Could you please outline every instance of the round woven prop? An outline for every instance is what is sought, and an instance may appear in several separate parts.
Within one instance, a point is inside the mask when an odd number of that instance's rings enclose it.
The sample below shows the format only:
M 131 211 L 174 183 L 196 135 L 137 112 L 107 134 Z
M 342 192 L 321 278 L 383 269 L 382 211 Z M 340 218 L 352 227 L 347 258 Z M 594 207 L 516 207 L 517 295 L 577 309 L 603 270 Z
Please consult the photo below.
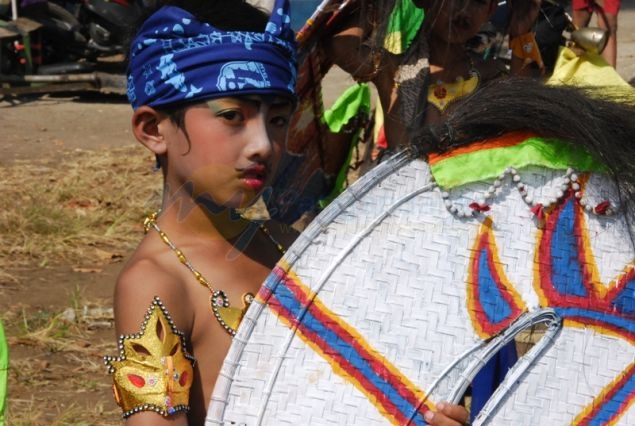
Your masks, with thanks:
M 522 332 L 542 322 L 545 334 L 517 362 L 477 417 L 475 424 L 538 425 L 605 424 L 635 424 L 635 251 L 614 184 L 604 175 L 530 167 L 504 174 L 494 181 L 469 183 L 444 192 L 436 187 L 428 165 L 406 150 L 378 166 L 349 188 L 313 221 L 269 276 L 238 330 L 210 401 L 206 425 L 337 425 L 424 424 L 423 415 L 439 401 L 458 402 L 476 373 L 495 352 Z M 489 208 L 480 207 L 485 193 L 493 196 Z

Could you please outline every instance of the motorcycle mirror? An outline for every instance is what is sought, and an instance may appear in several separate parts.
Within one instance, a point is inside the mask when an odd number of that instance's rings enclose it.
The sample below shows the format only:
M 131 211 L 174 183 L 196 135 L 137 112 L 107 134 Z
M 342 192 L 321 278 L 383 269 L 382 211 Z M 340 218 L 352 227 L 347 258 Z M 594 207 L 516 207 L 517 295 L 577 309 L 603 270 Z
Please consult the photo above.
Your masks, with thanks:
M 608 31 L 604 29 L 595 27 L 585 27 L 572 31 L 570 37 L 573 42 L 584 50 L 591 53 L 600 54 L 604 49 L 608 40 Z

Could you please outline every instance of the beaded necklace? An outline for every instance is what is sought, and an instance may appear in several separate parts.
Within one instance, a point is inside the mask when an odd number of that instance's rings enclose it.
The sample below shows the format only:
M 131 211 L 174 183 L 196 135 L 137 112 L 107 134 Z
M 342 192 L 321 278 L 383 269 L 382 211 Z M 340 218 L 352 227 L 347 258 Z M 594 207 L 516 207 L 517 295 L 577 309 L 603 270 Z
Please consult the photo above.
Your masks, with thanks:
M 535 200 L 529 193 L 527 184 L 522 181 L 520 175 L 514 167 L 508 167 L 492 184 L 483 196 L 483 202 L 471 202 L 468 208 L 461 208 L 454 204 L 447 190 L 443 190 L 437 185 L 435 189 L 440 192 L 446 208 L 453 215 L 460 218 L 468 218 L 477 216 L 482 213 L 489 211 L 496 195 L 501 192 L 506 175 L 511 175 L 511 185 L 516 187 L 524 202 L 539 220 L 543 220 L 546 212 L 553 206 L 560 202 L 570 191 L 578 202 L 588 214 L 594 214 L 600 216 L 611 216 L 618 211 L 619 207 L 606 198 L 596 203 L 584 196 L 582 190 L 581 179 L 573 169 L 569 168 L 562 177 L 559 186 L 555 188 L 555 194 L 542 201 Z
M 233 337 L 247 309 L 255 297 L 252 293 L 246 293 L 242 295 L 243 308 L 238 308 L 230 306 L 229 298 L 223 290 L 213 288 L 209 281 L 196 269 L 181 250 L 172 242 L 164 231 L 156 223 L 158 212 L 153 213 L 144 220 L 144 229 L 146 233 L 152 228 L 158 233 L 161 239 L 176 255 L 179 261 L 188 268 L 199 283 L 209 289 L 211 294 L 210 299 L 210 305 L 213 315 L 226 332 Z M 271 241 L 279 252 L 284 255 L 286 251 L 284 247 L 272 236 L 268 228 L 262 223 L 258 223 L 259 230 Z

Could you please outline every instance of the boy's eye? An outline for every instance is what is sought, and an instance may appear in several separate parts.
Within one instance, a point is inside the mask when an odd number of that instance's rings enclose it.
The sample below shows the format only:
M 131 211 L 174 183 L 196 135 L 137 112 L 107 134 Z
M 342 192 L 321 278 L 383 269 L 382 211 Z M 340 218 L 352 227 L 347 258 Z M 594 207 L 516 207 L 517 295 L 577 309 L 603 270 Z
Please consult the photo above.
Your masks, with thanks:
M 289 117 L 285 116 L 275 116 L 270 120 L 271 124 L 272 124 L 279 127 L 283 127 L 288 125 L 289 123 Z
M 225 110 L 217 112 L 217 116 L 229 121 L 237 121 L 242 119 L 242 116 L 239 112 L 235 110 Z

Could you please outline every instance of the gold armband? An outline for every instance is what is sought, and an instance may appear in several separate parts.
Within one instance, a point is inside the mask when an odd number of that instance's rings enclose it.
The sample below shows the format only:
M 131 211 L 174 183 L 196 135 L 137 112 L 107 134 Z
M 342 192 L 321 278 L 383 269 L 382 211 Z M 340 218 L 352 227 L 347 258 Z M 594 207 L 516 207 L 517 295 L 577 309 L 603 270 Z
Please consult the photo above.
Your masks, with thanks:
M 141 411 L 153 411 L 167 417 L 176 413 L 189 411 L 189 392 L 192 384 L 194 359 L 186 350 L 184 334 L 177 330 L 161 300 L 156 296 L 147 312 L 139 333 L 132 335 L 122 335 L 119 339 L 119 356 L 115 357 L 108 356 L 103 357 L 109 373 L 113 376 L 113 390 L 116 402 L 123 410 L 124 418 Z
M 538 45 L 535 39 L 534 33 L 530 32 L 510 39 L 509 46 L 514 56 L 525 61 L 524 67 L 532 62 L 536 62 L 540 69 L 544 69 L 544 65 Z

